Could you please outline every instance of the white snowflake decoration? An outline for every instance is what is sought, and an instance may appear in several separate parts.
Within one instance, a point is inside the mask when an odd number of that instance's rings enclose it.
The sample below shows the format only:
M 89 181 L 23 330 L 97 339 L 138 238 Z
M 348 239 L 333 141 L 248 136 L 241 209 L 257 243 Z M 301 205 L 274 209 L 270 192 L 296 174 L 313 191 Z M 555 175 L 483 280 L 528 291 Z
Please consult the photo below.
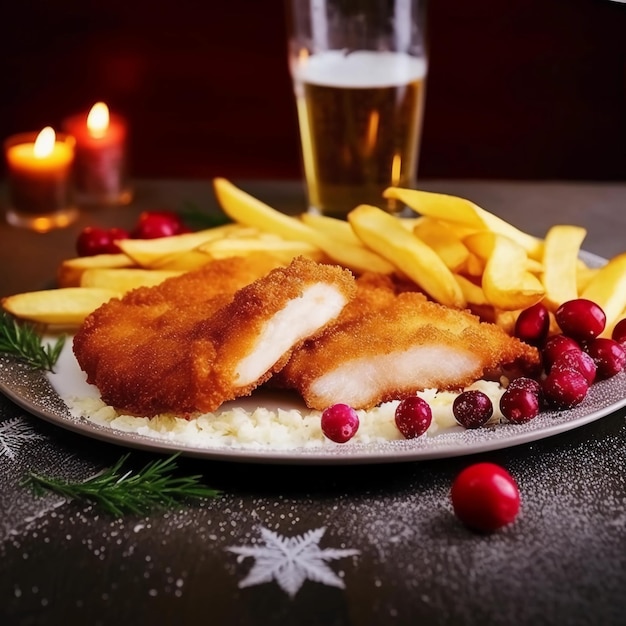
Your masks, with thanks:
M 15 460 L 22 446 L 29 441 L 39 439 L 45 438 L 36 432 L 28 422 L 19 417 L 15 417 L 0 424 L 0 457 L 7 457 L 11 462 Z
M 320 549 L 319 542 L 327 529 L 323 527 L 309 531 L 301 536 L 291 537 L 283 537 L 261 525 L 260 530 L 264 543 L 259 545 L 237 546 L 225 548 L 229 551 L 239 555 L 238 562 L 247 557 L 253 557 L 255 562 L 247 576 L 239 584 L 239 589 L 276 580 L 278 584 L 290 597 L 294 597 L 306 580 L 340 588 L 345 588 L 343 580 L 327 565 L 326 561 L 335 560 L 360 554 L 359 550 L 343 549 Z

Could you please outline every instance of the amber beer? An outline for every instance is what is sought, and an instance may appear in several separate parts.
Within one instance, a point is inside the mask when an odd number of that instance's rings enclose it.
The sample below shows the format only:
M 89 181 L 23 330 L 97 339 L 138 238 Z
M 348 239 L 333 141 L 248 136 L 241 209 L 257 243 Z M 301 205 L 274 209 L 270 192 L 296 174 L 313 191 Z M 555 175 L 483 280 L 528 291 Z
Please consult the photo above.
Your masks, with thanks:
M 311 211 L 335 217 L 343 217 L 358 204 L 367 203 L 395 212 L 401 208 L 382 198 L 382 191 L 389 186 L 410 186 L 414 184 L 419 146 L 426 75 L 426 59 L 399 53 L 358 51 L 347 54 L 342 51 L 329 51 L 301 60 L 294 73 L 304 166 Z

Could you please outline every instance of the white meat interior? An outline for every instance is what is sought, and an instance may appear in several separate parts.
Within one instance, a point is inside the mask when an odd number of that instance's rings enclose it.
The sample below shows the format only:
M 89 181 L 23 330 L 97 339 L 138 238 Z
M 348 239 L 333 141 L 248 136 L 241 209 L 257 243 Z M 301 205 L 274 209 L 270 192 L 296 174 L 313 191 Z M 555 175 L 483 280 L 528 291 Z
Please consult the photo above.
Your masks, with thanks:
M 479 359 L 469 351 L 447 346 L 429 345 L 417 345 L 402 351 L 359 358 L 342 362 L 333 370 L 320 377 L 312 383 L 310 390 L 313 395 L 326 401 L 328 405 L 339 402 L 357 405 L 367 403 L 370 399 L 378 397 L 380 390 L 388 389 L 427 388 L 444 386 L 448 381 L 453 381 L 475 372 L 480 363 Z
M 239 362 L 235 375 L 238 384 L 242 386 L 253 383 L 273 366 L 285 352 L 312 334 L 339 315 L 346 302 L 345 296 L 333 286 L 323 283 L 314 283 L 303 291 L 300 297 L 290 300 L 286 305 L 267 321 L 250 353 Z

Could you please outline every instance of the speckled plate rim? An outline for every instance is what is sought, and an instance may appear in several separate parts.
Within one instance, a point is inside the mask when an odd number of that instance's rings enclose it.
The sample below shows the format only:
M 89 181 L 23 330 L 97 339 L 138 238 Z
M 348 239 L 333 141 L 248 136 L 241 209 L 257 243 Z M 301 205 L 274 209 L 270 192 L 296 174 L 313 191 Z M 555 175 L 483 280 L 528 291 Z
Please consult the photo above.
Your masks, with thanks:
M 16 404 L 35 416 L 56 425 L 84 436 L 125 447 L 161 453 L 181 453 L 182 455 L 216 461 L 301 465 L 306 464 L 367 464 L 418 461 L 469 455 L 512 447 L 553 436 L 582 426 L 615 412 L 626 405 L 626 372 L 594 384 L 584 402 L 569 411 L 546 412 L 524 425 L 500 424 L 494 427 L 471 430 L 455 428 L 418 439 L 366 444 L 329 444 L 322 447 L 285 449 L 253 449 L 219 446 L 201 447 L 113 429 L 73 416 L 64 402 L 51 385 L 46 375 L 7 357 L 0 357 L 0 391 Z
M 30 369 L 15 359 L 3 355 L 0 359 L 0 391 L 16 404 L 35 416 L 63 428 L 87 437 L 125 447 L 161 453 L 174 453 L 215 461 L 300 465 L 307 464 L 367 464 L 418 461 L 470 455 L 517 446 L 549 437 L 580 427 L 615 412 L 626 405 L 626 371 L 612 378 L 595 383 L 582 403 L 569 411 L 545 412 L 530 422 L 522 425 L 502 424 L 488 428 L 466 430 L 459 427 L 416 439 L 364 444 L 350 442 L 346 444 L 328 444 L 321 447 L 284 449 L 256 449 L 219 446 L 197 446 L 118 430 L 96 424 L 86 419 L 73 416 L 44 373 Z M 600 265 L 605 261 L 599 257 L 585 253 L 586 260 L 594 265 Z

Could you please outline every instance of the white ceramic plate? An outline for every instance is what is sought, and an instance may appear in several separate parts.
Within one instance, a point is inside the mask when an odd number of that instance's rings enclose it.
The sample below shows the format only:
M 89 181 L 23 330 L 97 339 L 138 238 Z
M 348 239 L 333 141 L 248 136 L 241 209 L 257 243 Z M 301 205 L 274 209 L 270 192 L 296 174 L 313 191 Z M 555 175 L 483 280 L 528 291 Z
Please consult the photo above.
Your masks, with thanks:
M 367 464 L 412 461 L 461 456 L 511 447 L 545 438 L 574 429 L 599 419 L 626 406 L 626 371 L 606 381 L 597 382 L 593 385 L 583 403 L 571 410 L 543 413 L 529 423 L 521 425 L 501 424 L 493 427 L 470 430 L 457 427 L 412 440 L 403 440 L 372 444 L 333 444 L 315 448 L 275 449 L 249 449 L 219 446 L 212 447 L 193 445 L 118 430 L 96 424 L 86 419 L 73 416 L 60 395 L 92 395 L 98 391 L 87 384 L 71 352 L 69 339 L 54 374 L 51 378 L 8 357 L 0 357 L 0 392 L 34 415 L 59 426 L 92 438 L 128 447 L 164 453 L 179 452 L 183 455 L 223 461 L 284 464 Z M 237 402 L 250 410 L 268 403 L 268 408 L 274 408 L 283 401 L 292 404 L 292 399 L 287 396 L 258 394 Z M 605 261 L 599 257 L 584 252 L 583 258 L 592 265 L 602 265 Z
M 594 384 L 584 402 L 572 410 L 556 412 L 546 412 L 524 425 L 501 424 L 493 427 L 470 430 L 456 427 L 414 440 L 405 440 L 371 444 L 332 444 L 314 448 L 300 448 L 283 450 L 196 446 L 160 438 L 121 431 L 94 423 L 86 419 L 73 416 L 57 390 L 63 395 L 70 394 L 94 395 L 94 388 L 87 385 L 74 359 L 68 342 L 58 365 L 56 374 L 51 377 L 29 368 L 9 357 L 0 357 L 0 391 L 32 414 L 59 426 L 92 438 L 128 447 L 164 453 L 174 453 L 214 460 L 284 464 L 363 464 L 414 461 L 466 455 L 505 448 L 552 436 L 576 428 L 605 416 L 626 405 L 626 373 Z M 250 409 L 267 402 L 274 409 L 278 397 L 260 394 L 238 402 Z

